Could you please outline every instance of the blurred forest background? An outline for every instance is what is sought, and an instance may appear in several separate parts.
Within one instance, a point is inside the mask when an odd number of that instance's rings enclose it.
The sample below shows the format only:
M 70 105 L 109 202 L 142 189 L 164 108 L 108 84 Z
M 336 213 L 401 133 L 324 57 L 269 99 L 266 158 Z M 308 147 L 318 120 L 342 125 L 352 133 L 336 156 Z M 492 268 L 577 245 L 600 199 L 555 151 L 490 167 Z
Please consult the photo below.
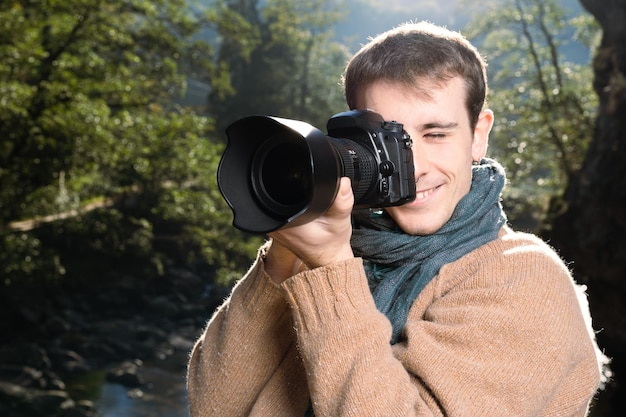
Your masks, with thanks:
M 593 407 L 592 416 L 621 416 L 626 409 L 624 352 L 626 344 L 626 232 L 626 134 L 626 0 L 551 0 L 429 1 L 303 0 L 0 0 L 0 315 L 0 414 L 7 416 L 64 416 L 97 415 L 97 407 L 69 388 L 76 375 L 122 362 L 124 372 L 109 371 L 107 377 L 133 375 L 131 364 L 184 352 L 234 280 L 248 268 L 262 237 L 242 234 L 231 226 L 232 215 L 217 189 L 215 174 L 225 142 L 224 128 L 236 119 L 251 114 L 267 114 L 303 120 L 323 130 L 329 117 L 345 109 L 340 80 L 346 61 L 367 38 L 408 20 L 429 20 L 461 31 L 476 44 L 489 62 L 490 92 L 489 105 L 497 115 L 488 153 L 502 162 L 509 178 L 503 201 L 513 227 L 538 233 L 556 247 L 573 268 L 577 281 L 587 285 L 599 341 L 612 360 L 613 377 Z

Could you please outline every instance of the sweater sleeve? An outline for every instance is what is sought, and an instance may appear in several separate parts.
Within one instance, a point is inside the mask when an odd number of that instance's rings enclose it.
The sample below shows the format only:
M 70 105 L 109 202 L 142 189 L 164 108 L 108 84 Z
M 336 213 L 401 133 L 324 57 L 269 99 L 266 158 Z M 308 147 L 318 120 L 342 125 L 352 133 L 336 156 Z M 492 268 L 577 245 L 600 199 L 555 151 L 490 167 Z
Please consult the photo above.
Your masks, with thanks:
M 376 309 L 359 259 L 302 273 L 283 283 L 292 309 L 299 347 L 306 371 L 315 414 L 321 416 L 471 416 L 486 415 L 513 416 L 585 416 L 591 399 L 599 384 L 599 371 L 597 351 L 577 290 L 566 267 L 551 250 L 537 242 L 504 243 L 500 240 L 482 248 L 452 264 L 447 265 L 420 295 L 411 309 L 402 341 L 392 347 L 389 343 L 392 326 Z
M 554 252 L 541 242 L 530 239 L 514 242 L 498 240 L 481 248 L 457 262 L 443 267 L 437 280 L 422 293 L 410 311 L 404 341 L 395 346 L 396 355 L 414 376 L 421 395 L 424 399 L 440 408 L 438 415 L 457 416 L 490 415 L 528 417 L 553 415 L 582 417 L 586 415 L 589 403 L 599 385 L 600 376 L 599 355 L 591 329 L 590 320 L 581 289 L 576 287 L 567 268 Z
M 188 367 L 187 381 L 191 415 L 201 417 L 218 416 L 223 417 L 248 415 L 254 406 L 258 395 L 265 387 L 272 374 L 279 366 L 295 343 L 290 312 L 281 289 L 272 282 L 264 271 L 260 256 L 245 277 L 234 287 L 231 295 L 215 313 L 193 349 Z
M 422 401 L 410 375 L 399 360 L 395 358 L 389 342 L 391 335 L 391 325 L 385 316 L 377 310 L 368 287 L 361 259 L 357 258 L 342 263 L 303 272 L 283 283 L 293 314 L 300 352 L 307 374 L 309 388 L 315 415 L 340 417 L 353 416 L 390 416 L 431 415 Z

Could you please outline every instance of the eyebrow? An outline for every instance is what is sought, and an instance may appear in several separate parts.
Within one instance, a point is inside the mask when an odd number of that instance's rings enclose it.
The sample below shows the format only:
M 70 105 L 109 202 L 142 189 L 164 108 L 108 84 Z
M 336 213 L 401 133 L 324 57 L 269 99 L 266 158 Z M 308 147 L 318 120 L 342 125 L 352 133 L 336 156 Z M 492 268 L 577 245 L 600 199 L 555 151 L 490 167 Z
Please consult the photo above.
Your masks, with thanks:
M 438 129 L 451 130 L 458 127 L 459 125 L 458 123 L 454 122 L 444 123 L 436 122 L 432 122 L 430 123 L 426 123 L 420 126 L 421 130 Z

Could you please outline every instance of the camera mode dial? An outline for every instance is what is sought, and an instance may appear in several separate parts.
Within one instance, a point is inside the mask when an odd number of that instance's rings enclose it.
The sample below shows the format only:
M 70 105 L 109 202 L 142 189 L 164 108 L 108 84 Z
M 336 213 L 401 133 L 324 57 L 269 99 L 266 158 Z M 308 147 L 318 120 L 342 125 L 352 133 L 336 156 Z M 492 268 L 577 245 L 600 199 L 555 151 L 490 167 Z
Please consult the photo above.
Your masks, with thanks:
M 386 121 L 382 124 L 383 129 L 393 132 L 398 133 L 402 133 L 403 131 L 403 124 L 399 123 L 395 121 Z

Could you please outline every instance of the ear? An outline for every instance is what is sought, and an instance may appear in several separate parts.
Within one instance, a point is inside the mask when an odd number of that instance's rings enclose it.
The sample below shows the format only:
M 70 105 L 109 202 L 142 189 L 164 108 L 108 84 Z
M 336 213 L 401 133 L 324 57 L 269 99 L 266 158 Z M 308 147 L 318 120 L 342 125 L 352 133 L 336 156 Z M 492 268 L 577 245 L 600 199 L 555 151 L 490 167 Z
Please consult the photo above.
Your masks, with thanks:
M 488 109 L 484 109 L 479 115 L 474 132 L 472 147 L 472 157 L 473 161 L 479 161 L 485 156 L 487 151 L 489 134 L 494 122 L 494 115 L 492 111 Z

